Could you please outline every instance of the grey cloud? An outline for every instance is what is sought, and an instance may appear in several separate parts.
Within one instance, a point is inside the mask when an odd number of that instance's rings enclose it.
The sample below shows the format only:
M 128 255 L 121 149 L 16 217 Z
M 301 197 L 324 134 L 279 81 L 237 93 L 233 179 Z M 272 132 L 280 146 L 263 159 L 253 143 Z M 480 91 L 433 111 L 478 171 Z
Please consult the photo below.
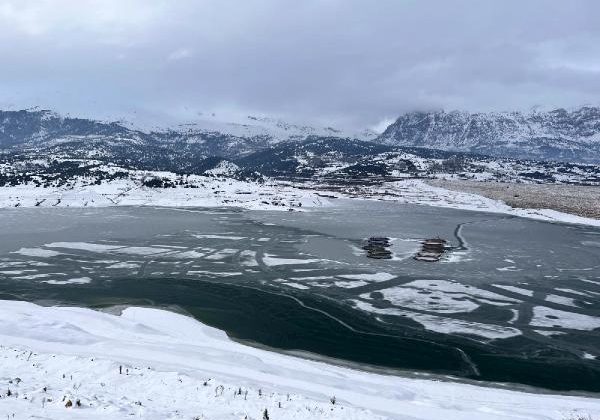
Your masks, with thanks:
M 308 121 L 360 127 L 373 125 L 407 110 L 434 108 L 485 110 L 527 109 L 535 105 L 568 106 L 598 102 L 600 88 L 600 34 L 600 3 L 593 1 L 501 1 L 330 0 L 174 1 L 111 0 L 83 2 L 76 0 L 36 1 L 0 0 L 0 107 L 40 105 L 71 113 L 103 117 L 142 114 L 165 120 L 189 118 L 200 112 L 216 111 L 230 115 L 268 114 L 296 121 Z

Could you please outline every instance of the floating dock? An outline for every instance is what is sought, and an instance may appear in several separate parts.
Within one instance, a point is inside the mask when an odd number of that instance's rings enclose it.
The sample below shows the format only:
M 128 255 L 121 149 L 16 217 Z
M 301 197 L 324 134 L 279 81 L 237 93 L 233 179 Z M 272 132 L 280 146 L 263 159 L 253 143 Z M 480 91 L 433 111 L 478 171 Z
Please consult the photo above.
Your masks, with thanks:
M 374 259 L 392 259 L 392 252 L 386 248 L 390 248 L 390 238 L 384 237 L 370 237 L 367 242 L 362 248 L 367 251 L 367 257 Z
M 434 238 L 432 239 L 426 239 L 421 242 L 422 246 L 421 249 L 413 258 L 418 261 L 429 262 L 436 262 L 440 260 L 447 249 L 446 245 L 447 241 L 443 239 L 439 238 Z

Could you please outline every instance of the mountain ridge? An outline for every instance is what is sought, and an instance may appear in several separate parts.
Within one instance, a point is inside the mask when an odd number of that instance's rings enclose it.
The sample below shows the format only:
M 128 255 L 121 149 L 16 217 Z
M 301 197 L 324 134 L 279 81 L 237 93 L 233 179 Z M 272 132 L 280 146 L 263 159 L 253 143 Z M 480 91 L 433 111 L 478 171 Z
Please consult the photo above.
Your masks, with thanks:
M 534 111 L 526 113 L 517 111 L 506 112 L 473 113 L 465 111 L 420 111 L 403 114 L 382 133 L 374 142 L 392 146 L 424 147 L 452 151 L 478 153 L 492 156 L 541 160 L 568 161 L 587 163 L 600 163 L 600 107 L 585 106 L 569 111 L 562 108 L 544 112 Z
M 476 154 L 506 158 L 600 164 L 600 108 L 588 106 L 569 111 L 560 108 L 552 111 L 471 113 L 463 111 L 410 112 L 402 115 L 379 136 L 374 138 L 372 132 L 354 134 L 329 127 L 321 128 L 286 123 L 280 120 L 247 116 L 248 120 L 256 124 L 221 123 L 205 125 L 201 122 L 157 130 L 145 131 L 133 128 L 122 122 L 108 122 L 60 115 L 47 110 L 0 111 L 0 149 L 5 150 L 60 154 L 74 158 L 101 158 L 122 164 L 137 163 L 143 165 L 155 165 L 155 169 L 171 169 L 173 162 L 187 161 L 181 170 L 194 170 L 194 163 L 210 157 L 220 157 L 230 159 L 242 159 L 258 152 L 304 141 L 310 138 L 320 138 L 346 142 L 350 145 L 357 141 L 391 147 L 416 148 Z

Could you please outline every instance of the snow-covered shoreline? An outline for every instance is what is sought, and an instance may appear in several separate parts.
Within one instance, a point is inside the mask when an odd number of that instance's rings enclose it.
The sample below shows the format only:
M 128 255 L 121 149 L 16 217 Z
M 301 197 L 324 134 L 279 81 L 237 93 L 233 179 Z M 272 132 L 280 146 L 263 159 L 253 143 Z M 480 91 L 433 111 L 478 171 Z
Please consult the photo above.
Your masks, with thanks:
M 518 208 L 512 207 L 500 200 L 485 197 L 476 193 L 452 190 L 432 185 L 422 180 L 408 180 L 394 183 L 388 183 L 381 187 L 398 193 L 400 197 L 394 197 L 395 201 L 417 204 L 422 204 L 439 207 L 504 214 L 550 222 L 568 223 L 595 226 L 600 226 L 600 220 L 584 217 L 549 209 L 540 209 Z
M 465 384 L 382 375 L 317 362 L 243 345 L 231 340 L 222 332 L 183 315 L 156 309 L 129 307 L 119 316 L 87 309 L 67 307 L 43 307 L 22 301 L 0 301 L 0 379 L 1 383 L 0 416 L 15 414 L 15 418 L 40 416 L 55 419 L 112 419 L 136 416 L 153 419 L 178 418 L 231 419 L 261 419 L 266 408 L 271 419 L 307 419 L 311 418 L 348 419 L 509 419 L 565 419 L 574 413 L 600 415 L 600 401 L 595 398 L 548 394 L 537 394 Z M 65 408 L 67 400 L 81 402 L 81 407 Z
M 333 192 L 327 190 L 326 186 L 293 184 L 274 181 L 263 183 L 236 180 L 231 178 L 191 176 L 189 180 L 195 188 L 149 188 L 132 179 L 117 180 L 95 184 L 75 184 L 68 187 L 35 187 L 31 185 L 20 185 L 0 188 L 0 208 L 30 207 L 100 207 L 123 206 L 190 207 L 236 207 L 251 210 L 301 211 L 307 209 L 336 206 L 337 201 L 331 198 L 351 198 L 355 200 L 379 200 L 456 209 L 504 214 L 550 222 L 569 223 L 593 226 L 600 226 L 600 220 L 570 214 L 548 209 L 513 208 L 503 202 L 472 193 L 451 190 L 431 185 L 422 180 L 414 179 L 385 183 L 380 186 L 366 186 L 358 193 L 348 194 L 339 191 Z M 171 173 L 158 173 L 165 177 Z
M 0 208 L 15 207 L 99 207 L 124 206 L 189 207 L 238 207 L 253 210 L 276 210 L 285 211 L 291 209 L 299 210 L 304 207 L 320 207 L 328 205 L 328 201 L 311 191 L 285 186 L 275 183 L 262 183 L 236 180 L 229 178 L 220 178 L 189 176 L 195 180 L 194 188 L 186 188 L 179 186 L 172 188 L 152 188 L 141 185 L 137 180 L 127 179 L 115 180 L 98 184 L 76 184 L 66 187 L 37 187 L 30 185 L 20 185 L 8 187 L 0 187 Z

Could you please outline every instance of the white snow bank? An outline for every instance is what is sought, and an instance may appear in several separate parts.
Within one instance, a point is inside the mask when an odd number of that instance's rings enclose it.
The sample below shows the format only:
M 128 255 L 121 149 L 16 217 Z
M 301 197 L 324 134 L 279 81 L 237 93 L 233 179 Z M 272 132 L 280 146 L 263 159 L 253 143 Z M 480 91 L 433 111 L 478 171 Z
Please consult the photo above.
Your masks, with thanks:
M 229 340 L 223 332 L 204 325 L 189 317 L 165 311 L 145 308 L 128 308 L 119 316 L 79 308 L 41 307 L 31 303 L 14 301 L 0 301 L 0 388 L 4 392 L 10 387 L 12 395 L 0 398 L 0 417 L 11 415 L 52 419 L 189 418 L 218 419 L 260 419 L 266 407 L 272 419 L 430 419 L 477 420 L 524 419 L 562 419 L 576 410 L 596 416 L 600 414 L 599 399 L 569 396 L 533 394 L 464 384 L 389 376 L 353 370 L 245 346 Z M 83 406 L 66 409 L 63 397 L 75 402 L 78 398 Z M 337 403 L 333 406 L 328 399 L 336 396 Z M 240 387 L 243 395 L 233 395 Z M 124 370 L 121 376 L 118 371 L 121 364 Z
M 174 188 L 150 188 L 143 186 L 142 181 L 149 174 L 143 171 L 129 171 L 130 179 L 120 179 L 89 185 L 78 181 L 72 186 L 50 187 L 37 187 L 25 184 L 21 185 L 0 187 L 0 208 L 9 207 L 88 207 L 133 206 L 202 207 L 237 207 L 256 210 L 300 211 L 305 208 L 328 206 L 330 201 L 310 191 L 296 188 L 275 182 L 260 183 L 220 177 L 216 178 L 191 175 L 187 177 L 187 181 L 193 188 L 178 186 Z M 177 178 L 176 174 L 165 172 L 153 172 L 154 175 L 165 177 L 176 183 Z
M 151 175 L 165 177 L 176 183 L 178 175 L 168 172 L 128 171 L 130 178 L 89 185 L 77 181 L 74 186 L 48 187 L 36 187 L 28 184 L 0 187 L 0 208 L 11 207 L 92 207 L 125 206 L 206 207 L 238 207 L 253 210 L 301 211 L 308 208 L 339 206 L 342 200 L 328 200 L 323 194 L 351 197 L 355 199 L 372 199 L 459 209 L 501 213 L 547 221 L 582 224 L 600 226 L 600 220 L 582 217 L 547 209 L 527 209 L 513 208 L 502 202 L 471 193 L 460 192 L 432 186 L 417 178 L 385 183 L 379 186 L 363 186 L 359 193 L 353 189 L 344 193 L 327 191 L 324 185 L 312 184 L 314 191 L 309 190 L 306 184 L 293 184 L 270 180 L 265 183 L 237 180 L 225 177 L 208 177 L 191 175 L 186 178 L 193 188 L 176 187 L 172 188 L 150 188 L 143 186 L 142 180 Z M 403 258 L 413 252 L 402 248 L 395 253 Z

